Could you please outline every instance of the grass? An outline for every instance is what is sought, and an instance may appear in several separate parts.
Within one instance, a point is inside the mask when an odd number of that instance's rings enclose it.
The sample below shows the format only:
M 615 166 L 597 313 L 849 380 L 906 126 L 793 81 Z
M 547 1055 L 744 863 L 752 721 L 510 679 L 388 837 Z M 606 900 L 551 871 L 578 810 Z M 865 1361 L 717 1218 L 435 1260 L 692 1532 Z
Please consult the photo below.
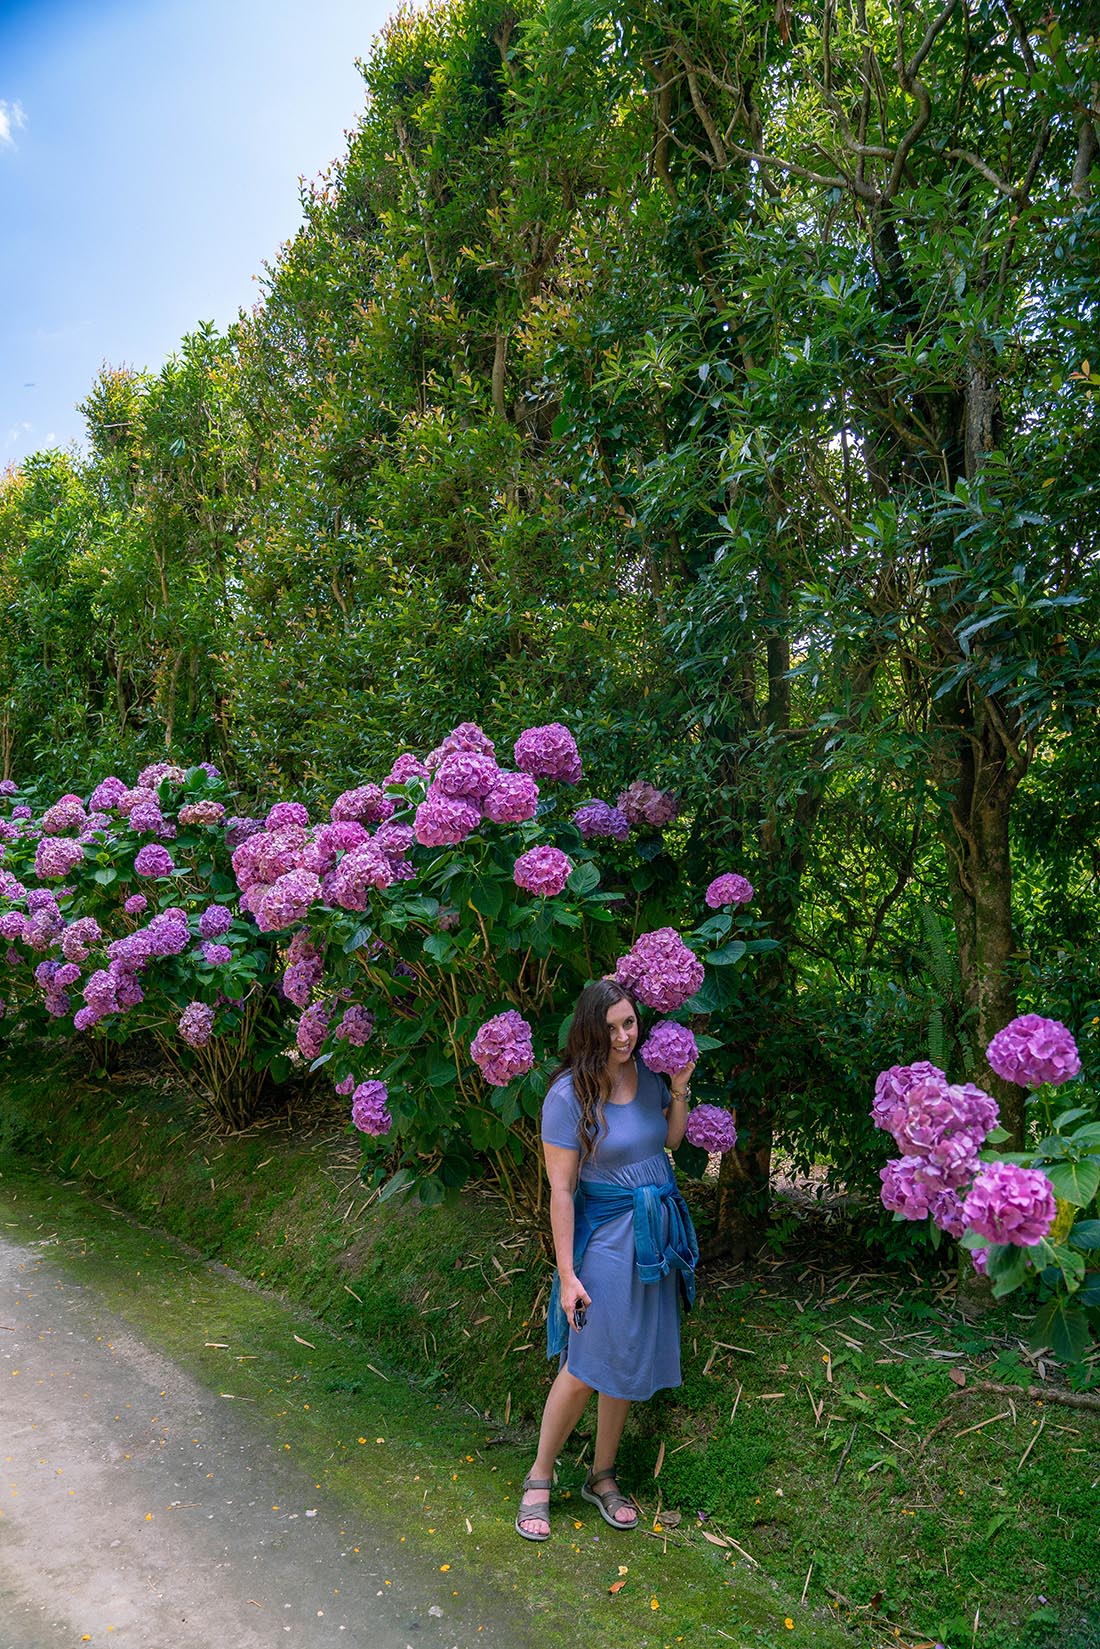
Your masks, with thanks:
M 640 1499 L 662 1560 L 685 1564 L 669 1601 L 687 1641 L 719 1617 L 689 1608 L 691 1565 L 717 1561 L 729 1581 L 768 1581 L 738 1625 L 738 1643 L 848 1641 L 859 1649 L 940 1644 L 947 1649 L 1096 1649 L 1100 1641 L 1100 1569 L 1094 1490 L 1100 1467 L 1100 1413 L 1056 1403 L 1055 1370 L 1035 1368 L 1021 1347 L 1025 1321 L 1002 1307 L 972 1325 L 957 1312 L 951 1275 L 871 1265 L 863 1255 L 826 1246 L 820 1226 L 804 1218 L 784 1253 L 757 1259 L 751 1268 L 704 1270 L 697 1309 L 684 1323 L 684 1387 L 635 1410 L 624 1442 L 623 1475 Z M 537 1234 L 510 1224 L 499 1202 L 478 1192 L 437 1210 L 374 1202 L 359 1185 L 355 1144 L 331 1121 L 303 1131 L 274 1123 L 228 1141 L 206 1135 L 171 1089 L 122 1080 L 96 1085 L 70 1071 L 12 1070 L 0 1113 L 0 1147 L 94 1188 L 127 1211 L 315 1313 L 359 1350 L 310 1376 L 340 1406 L 377 1387 L 366 1362 L 388 1375 L 405 1413 L 465 1415 L 507 1463 L 502 1509 L 518 1488 L 549 1376 L 541 1352 L 548 1271 Z M 576 1495 L 591 1439 L 581 1430 L 563 1463 L 563 1488 Z M 695 1190 L 699 1223 L 707 1221 L 706 1187 Z

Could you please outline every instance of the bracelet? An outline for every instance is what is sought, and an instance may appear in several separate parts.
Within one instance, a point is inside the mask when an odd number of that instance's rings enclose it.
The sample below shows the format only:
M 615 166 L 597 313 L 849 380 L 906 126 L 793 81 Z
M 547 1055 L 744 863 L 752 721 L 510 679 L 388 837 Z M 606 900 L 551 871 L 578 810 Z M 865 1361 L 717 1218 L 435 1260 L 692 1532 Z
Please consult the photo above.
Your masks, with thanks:
M 670 1095 L 672 1100 L 677 1101 L 686 1102 L 691 1096 L 691 1090 L 689 1086 L 679 1093 L 670 1087 Z

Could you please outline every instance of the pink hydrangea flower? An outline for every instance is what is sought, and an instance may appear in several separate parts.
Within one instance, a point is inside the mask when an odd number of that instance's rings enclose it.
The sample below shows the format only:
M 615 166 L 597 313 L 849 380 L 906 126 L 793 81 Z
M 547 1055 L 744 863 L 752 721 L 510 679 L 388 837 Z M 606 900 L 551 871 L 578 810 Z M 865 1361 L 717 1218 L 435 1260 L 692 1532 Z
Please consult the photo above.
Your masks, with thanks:
M 572 871 L 572 863 L 564 853 L 552 846 L 536 846 L 516 858 L 513 870 L 513 879 L 516 885 L 528 891 L 544 897 L 554 896 L 562 892 Z
M 574 737 L 566 727 L 558 722 L 525 729 L 513 745 L 516 768 L 533 776 L 559 780 L 572 784 L 578 783 L 582 775 L 582 763 Z
M 35 855 L 35 873 L 41 880 L 61 880 L 84 859 L 84 850 L 79 841 L 65 837 L 44 836 L 38 842 Z
M 661 1020 L 654 1026 L 640 1050 L 640 1057 L 649 1070 L 670 1076 L 677 1074 L 696 1062 L 698 1058 L 698 1049 L 694 1035 L 688 1028 L 672 1020 Z
M 926 1219 L 930 1211 L 935 1193 L 916 1178 L 917 1158 L 903 1158 L 889 1161 L 878 1171 L 882 1183 L 881 1200 L 886 1208 L 910 1220 Z
M 359 1084 L 354 1090 L 351 1114 L 352 1123 L 359 1132 L 376 1137 L 386 1134 L 392 1126 L 392 1116 L 387 1108 L 388 1092 L 385 1083 L 372 1079 Z
M 516 1010 L 507 1010 L 482 1023 L 470 1046 L 471 1055 L 487 1082 L 494 1086 L 504 1087 L 533 1067 L 534 1057 L 531 1027 Z
M 209 966 L 220 966 L 229 962 L 232 958 L 232 952 L 231 947 L 214 941 L 204 941 L 200 948 L 203 959 Z
M 684 1138 L 691 1144 L 710 1153 L 725 1153 L 736 1145 L 737 1133 L 731 1112 L 723 1108 L 708 1104 L 700 1104 L 692 1109 L 688 1115 Z
M 705 973 L 703 965 L 672 927 L 665 927 L 640 935 L 628 953 L 618 960 L 614 974 L 616 982 L 632 990 L 644 1004 L 662 1013 L 676 1012 L 703 984 Z
M 617 797 L 617 806 L 632 828 L 639 829 L 645 827 L 660 829 L 675 820 L 679 812 L 679 800 L 670 792 L 662 790 L 641 779 L 635 781 Z
M 392 861 L 369 839 L 365 844 L 345 854 L 335 868 L 325 876 L 322 886 L 324 899 L 328 904 L 352 911 L 362 911 L 367 908 L 369 893 L 372 888 L 381 891 L 391 886 L 395 878 Z
M 100 926 L 94 917 L 81 917 L 68 925 L 61 937 L 61 945 L 62 953 L 68 962 L 75 964 L 85 961 L 89 950 L 102 936 Z
M 414 829 L 417 841 L 423 846 L 432 847 L 459 844 L 474 832 L 480 823 L 480 812 L 465 801 L 445 796 L 432 787 L 422 803 L 418 806 L 414 819 Z
M 183 826 L 217 826 L 225 817 L 225 808 L 222 803 L 212 799 L 207 799 L 183 805 L 178 812 L 178 821 Z
M 199 917 L 198 928 L 200 936 L 206 940 L 217 940 L 228 932 L 232 924 L 232 914 L 227 906 L 219 904 L 211 904 L 204 909 Z
M 296 1033 L 296 1040 L 299 1050 L 304 1058 L 309 1061 L 316 1059 L 322 1051 L 332 1011 L 332 1004 L 321 1001 L 306 1009 L 299 1021 Z
M 539 798 L 538 786 L 530 775 L 506 770 L 498 770 L 492 785 L 481 803 L 484 816 L 496 823 L 511 823 L 522 822 L 535 817 Z
M 412 752 L 404 752 L 395 759 L 389 773 L 383 781 L 383 786 L 405 784 L 414 779 L 424 779 L 429 776 L 428 769 Z
M 85 827 L 87 818 L 82 801 L 77 795 L 66 794 L 44 811 L 40 822 L 43 835 L 51 836 L 70 830 L 79 830 Z
M 354 1004 L 348 1007 L 334 1033 L 336 1040 L 347 1040 L 352 1046 L 361 1047 L 368 1041 L 374 1030 L 375 1016 L 362 1005 Z
M 982 1166 L 963 1202 L 963 1212 L 968 1226 L 993 1243 L 1032 1246 L 1048 1233 L 1056 1218 L 1056 1201 L 1051 1183 L 1042 1172 L 1002 1161 L 995 1161 Z
M 1020 1086 L 1037 1087 L 1045 1083 L 1060 1085 L 1080 1072 L 1080 1059 L 1073 1036 L 1061 1022 L 1030 1013 L 1016 1018 L 994 1036 L 987 1049 L 987 1061 L 997 1075 Z
M 291 827 L 307 828 L 309 824 L 308 810 L 304 804 L 293 802 L 277 802 L 269 810 L 264 821 L 266 829 L 271 833 Z
M 391 817 L 395 809 L 395 801 L 384 795 L 382 787 L 374 784 L 368 784 L 344 792 L 336 798 L 330 809 L 330 818 L 334 823 L 351 822 L 362 824 L 378 824 Z
M 444 795 L 468 801 L 474 805 L 479 805 L 493 787 L 499 773 L 495 760 L 489 756 L 475 751 L 460 749 L 448 753 L 439 764 L 433 778 L 433 788 Z
M 123 902 L 123 910 L 127 915 L 134 916 L 142 914 L 148 906 L 148 898 L 143 894 L 133 894 Z
M 934 1224 L 948 1235 L 957 1240 L 961 1238 L 967 1228 L 967 1222 L 964 1210 L 963 1200 L 955 1189 L 944 1189 L 934 1195 L 930 1205 L 930 1212 Z M 916 1159 L 903 1159 L 911 1161 Z
M 710 908 L 717 909 L 725 905 L 742 906 L 750 903 L 754 895 L 753 885 L 744 877 L 735 873 L 727 873 L 717 876 L 707 887 L 704 897 L 706 905 Z
M 301 922 L 311 907 L 321 896 L 321 881 L 315 874 L 296 868 L 279 877 L 264 893 L 255 912 L 258 927 L 265 932 L 276 931 Z
M 904 1119 L 909 1091 L 918 1083 L 929 1079 L 937 1080 L 946 1085 L 946 1074 L 926 1060 L 906 1066 L 894 1066 L 880 1073 L 876 1080 L 871 1116 L 876 1126 L 892 1134 Z

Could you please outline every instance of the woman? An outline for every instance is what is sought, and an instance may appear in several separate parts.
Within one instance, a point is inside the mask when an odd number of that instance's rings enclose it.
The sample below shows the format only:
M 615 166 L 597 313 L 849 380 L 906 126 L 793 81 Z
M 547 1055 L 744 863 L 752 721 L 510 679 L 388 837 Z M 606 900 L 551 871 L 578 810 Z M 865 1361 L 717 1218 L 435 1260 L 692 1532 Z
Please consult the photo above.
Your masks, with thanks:
M 698 1252 L 690 1217 L 675 1185 L 666 1149 L 678 1146 L 684 1134 L 692 1066 L 674 1075 L 671 1087 L 633 1055 L 639 1032 L 637 1008 L 631 994 L 610 980 L 587 985 L 576 1004 L 562 1066 L 553 1079 L 543 1107 L 542 1135 L 550 1192 L 551 1221 L 557 1267 L 548 1320 L 548 1356 L 560 1354 L 560 1366 L 544 1410 L 537 1453 L 514 1524 L 524 1539 L 539 1541 L 549 1538 L 548 1506 L 556 1459 L 594 1391 L 599 1394 L 593 1465 L 581 1493 L 611 1526 L 624 1531 L 637 1526 L 637 1507 L 619 1491 L 613 1468 L 630 1402 L 648 1399 L 656 1390 L 680 1384 L 679 1327 L 680 1297 L 691 1305 Z

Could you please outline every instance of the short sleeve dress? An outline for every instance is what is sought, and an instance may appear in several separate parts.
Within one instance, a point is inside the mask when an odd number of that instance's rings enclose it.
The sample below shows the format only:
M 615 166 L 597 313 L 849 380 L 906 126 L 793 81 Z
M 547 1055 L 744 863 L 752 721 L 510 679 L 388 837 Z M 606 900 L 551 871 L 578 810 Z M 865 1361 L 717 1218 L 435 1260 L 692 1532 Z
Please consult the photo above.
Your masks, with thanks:
M 658 1389 L 680 1386 L 680 1294 L 675 1272 L 645 1284 L 638 1275 L 632 1213 L 626 1212 L 601 1225 L 591 1236 L 578 1273 L 591 1301 L 582 1330 L 570 1326 L 563 1366 L 600 1393 L 635 1401 L 647 1400 Z M 673 1180 L 672 1167 L 664 1147 L 670 1098 L 667 1084 L 636 1055 L 637 1093 L 630 1103 L 605 1105 L 606 1132 L 580 1170 L 579 1181 L 604 1183 L 630 1190 L 646 1184 L 662 1185 Z M 557 1079 L 547 1093 L 542 1112 L 542 1141 L 579 1152 L 579 1107 L 568 1072 Z M 668 1211 L 665 1207 L 663 1241 L 668 1239 Z

